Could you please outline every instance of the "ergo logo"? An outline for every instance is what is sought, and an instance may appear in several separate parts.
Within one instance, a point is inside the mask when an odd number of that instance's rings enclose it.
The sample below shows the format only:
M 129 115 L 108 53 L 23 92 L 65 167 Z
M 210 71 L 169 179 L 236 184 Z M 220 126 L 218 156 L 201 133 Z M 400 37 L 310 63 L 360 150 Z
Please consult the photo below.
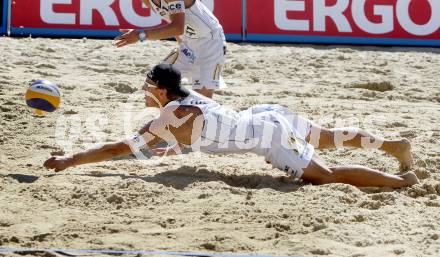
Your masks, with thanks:
M 426 0 L 431 9 L 431 18 L 424 24 L 418 24 L 413 21 L 410 16 L 411 1 L 415 1 L 419 5 L 421 0 L 395 0 L 390 4 L 373 4 L 373 15 L 381 17 L 381 22 L 374 22 L 369 20 L 366 13 L 366 4 L 367 0 L 337 0 L 335 5 L 327 6 L 325 0 L 275 0 L 274 11 L 275 26 L 282 30 L 295 31 L 305 31 L 326 32 L 326 17 L 330 18 L 336 25 L 338 32 L 353 32 L 352 27 L 356 25 L 363 31 L 372 34 L 386 34 L 394 31 L 396 26 L 394 14 L 396 14 L 397 21 L 404 30 L 413 35 L 420 36 L 426 36 L 435 33 L 440 27 L 440 0 Z M 307 8 L 313 8 L 313 24 L 311 29 L 311 20 L 298 19 L 294 19 L 288 16 L 288 12 L 304 12 Z M 349 7 L 351 1 L 351 14 L 355 24 L 351 24 L 344 14 Z
M 93 25 L 93 12 L 98 12 L 102 18 L 106 26 L 120 26 L 120 17 L 117 16 L 113 8 L 115 2 L 119 1 L 119 5 L 120 11 L 124 19 L 129 23 L 135 26 L 142 27 L 155 26 L 161 24 L 162 20 L 160 16 L 153 13 L 148 16 L 144 16 L 137 13 L 133 5 L 133 0 L 80 0 L 79 6 L 79 10 L 72 10 L 72 12 L 57 12 L 54 7 L 57 5 L 72 5 L 73 0 L 40 0 L 40 16 L 43 22 L 48 24 L 67 25 Z M 214 5 L 214 0 L 202 0 L 209 9 L 213 11 Z M 174 5 L 170 5 L 170 9 L 173 10 L 172 8 L 178 9 L 182 7 L 180 3 Z M 76 21 L 79 15 L 79 23 Z M 146 7 L 143 3 L 143 7 L 146 8 Z

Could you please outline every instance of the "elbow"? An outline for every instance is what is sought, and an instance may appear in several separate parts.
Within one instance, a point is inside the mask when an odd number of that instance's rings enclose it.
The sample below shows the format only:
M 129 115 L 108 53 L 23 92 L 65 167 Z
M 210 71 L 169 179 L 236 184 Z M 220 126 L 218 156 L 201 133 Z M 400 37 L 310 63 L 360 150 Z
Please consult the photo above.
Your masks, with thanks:
M 177 28 L 176 31 L 176 35 L 178 35 L 179 36 L 184 34 L 184 26 Z
M 179 36 L 184 34 L 185 28 L 184 23 L 178 22 L 172 25 L 173 29 L 172 29 L 174 37 L 175 36 Z

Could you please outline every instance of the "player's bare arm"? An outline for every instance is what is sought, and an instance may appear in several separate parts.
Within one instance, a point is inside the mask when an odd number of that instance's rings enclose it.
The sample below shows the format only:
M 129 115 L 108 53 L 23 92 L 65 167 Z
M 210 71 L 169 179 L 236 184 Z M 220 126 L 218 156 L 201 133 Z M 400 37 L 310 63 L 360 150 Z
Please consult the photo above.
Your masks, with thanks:
M 200 117 L 200 112 L 197 108 L 189 107 L 180 107 L 169 110 L 165 110 L 159 118 L 151 121 L 138 131 L 137 137 L 142 137 L 141 145 L 137 146 L 133 143 L 133 139 L 110 143 L 105 144 L 70 156 L 58 156 L 49 158 L 44 164 L 45 168 L 52 169 L 56 172 L 62 171 L 68 168 L 85 164 L 100 162 L 110 160 L 116 157 L 123 156 L 140 151 L 142 147 L 146 146 L 152 148 L 161 141 L 174 142 L 178 143 L 172 149 L 170 153 L 179 154 L 183 144 L 191 144 L 193 141 L 192 137 L 198 137 L 191 134 L 191 131 L 194 131 L 196 135 L 200 133 L 204 122 L 197 118 Z M 158 155 L 162 150 L 159 148 L 153 150 L 153 154 Z M 169 155 L 167 149 L 163 154 Z
M 91 163 L 106 161 L 116 157 L 123 156 L 130 154 L 132 151 L 129 145 L 126 140 L 123 140 L 118 142 L 107 143 L 85 151 L 69 156 L 55 156 L 50 158 L 44 162 L 44 167 L 48 169 L 52 169 L 56 172 L 62 171 L 70 167 Z M 161 141 L 161 139 L 148 131 L 153 121 L 151 121 L 140 130 L 139 130 L 138 134 L 143 135 L 144 139 L 147 143 L 150 148 L 154 146 Z
M 138 42 L 140 39 L 140 35 L 143 31 L 145 33 L 144 40 L 157 40 L 170 38 L 175 37 L 179 41 L 179 36 L 184 33 L 185 21 L 185 6 L 191 6 L 194 2 L 194 0 L 189 0 L 185 1 L 179 0 L 165 0 L 166 3 L 171 3 L 177 7 L 174 13 L 170 14 L 170 22 L 167 24 L 149 28 L 146 28 L 142 30 L 123 29 L 119 30 L 124 34 L 115 38 L 117 47 L 121 47 Z M 151 10 L 151 5 L 148 0 L 144 0 L 144 1 Z M 156 3 L 160 5 L 160 2 Z

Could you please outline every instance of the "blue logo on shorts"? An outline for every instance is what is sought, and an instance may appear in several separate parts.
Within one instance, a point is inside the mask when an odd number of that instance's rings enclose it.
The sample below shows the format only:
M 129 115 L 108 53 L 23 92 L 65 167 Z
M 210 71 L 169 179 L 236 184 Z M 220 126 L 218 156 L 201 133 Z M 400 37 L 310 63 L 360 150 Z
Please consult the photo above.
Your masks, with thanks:
M 194 63 L 196 58 L 195 54 L 189 49 L 186 48 L 182 50 L 182 52 L 189 60 L 190 58 L 191 63 Z

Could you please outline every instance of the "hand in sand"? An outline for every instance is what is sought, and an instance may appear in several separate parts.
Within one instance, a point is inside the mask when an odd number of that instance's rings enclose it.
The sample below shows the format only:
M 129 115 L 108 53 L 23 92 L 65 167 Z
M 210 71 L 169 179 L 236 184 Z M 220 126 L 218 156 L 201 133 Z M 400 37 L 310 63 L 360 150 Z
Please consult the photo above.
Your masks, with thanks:
M 154 156 L 161 156 L 159 157 L 166 156 L 171 156 L 180 154 L 182 149 L 181 148 L 179 144 L 172 145 L 174 146 L 163 148 L 155 148 L 148 151 Z
M 64 170 L 70 167 L 72 165 L 70 164 L 71 158 L 67 157 L 53 156 L 44 162 L 44 164 L 43 164 L 46 169 L 54 169 L 55 172 L 59 172 Z

